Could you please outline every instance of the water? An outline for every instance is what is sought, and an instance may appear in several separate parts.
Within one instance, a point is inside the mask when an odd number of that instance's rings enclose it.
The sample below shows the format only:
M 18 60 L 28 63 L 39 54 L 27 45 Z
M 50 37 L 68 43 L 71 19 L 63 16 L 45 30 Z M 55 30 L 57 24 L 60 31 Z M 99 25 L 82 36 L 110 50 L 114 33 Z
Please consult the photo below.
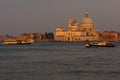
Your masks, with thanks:
M 48 42 L 46 43 L 34 43 L 30 45 L 0 45 L 0 80 L 119 80 L 120 78 L 120 44 L 117 44 L 117 47 L 111 48 L 85 48 L 83 43 L 74 43 L 52 42 Z

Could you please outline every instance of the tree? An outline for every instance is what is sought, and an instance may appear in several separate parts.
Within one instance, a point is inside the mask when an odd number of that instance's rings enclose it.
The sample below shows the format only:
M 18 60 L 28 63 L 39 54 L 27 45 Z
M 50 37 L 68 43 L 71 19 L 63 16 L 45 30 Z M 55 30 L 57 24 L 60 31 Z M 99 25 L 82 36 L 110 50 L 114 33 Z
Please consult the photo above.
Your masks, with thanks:
M 54 39 L 54 35 L 51 31 L 50 33 L 45 32 L 45 35 L 46 39 Z

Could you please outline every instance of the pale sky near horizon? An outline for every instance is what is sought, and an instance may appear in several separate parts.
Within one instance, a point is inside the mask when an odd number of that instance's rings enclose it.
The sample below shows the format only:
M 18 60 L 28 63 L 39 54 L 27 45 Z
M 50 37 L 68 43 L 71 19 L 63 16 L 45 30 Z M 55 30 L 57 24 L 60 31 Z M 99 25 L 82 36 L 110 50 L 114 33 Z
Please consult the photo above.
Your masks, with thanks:
M 84 16 L 85 11 L 88 10 L 90 16 L 94 22 L 95 27 L 101 32 L 103 31 L 110 30 L 120 32 L 120 20 L 119 22 L 120 14 L 120 9 L 119 11 L 120 5 L 120 0 L 0 0 L 0 35 L 10 34 L 11 35 L 18 35 L 24 32 L 26 33 L 35 32 L 43 33 L 48 32 L 54 32 L 56 27 L 59 25 L 63 26 L 64 29 L 67 29 L 68 21 L 69 18 L 74 18 L 78 20 L 79 22 L 79 24 Z

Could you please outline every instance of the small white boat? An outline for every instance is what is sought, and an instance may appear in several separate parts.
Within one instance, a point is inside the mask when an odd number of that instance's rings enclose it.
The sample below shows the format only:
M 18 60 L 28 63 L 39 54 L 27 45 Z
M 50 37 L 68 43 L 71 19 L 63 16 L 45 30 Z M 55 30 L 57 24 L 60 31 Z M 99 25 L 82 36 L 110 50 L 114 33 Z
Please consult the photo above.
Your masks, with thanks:
M 115 45 L 111 42 L 86 42 L 85 45 L 85 47 L 115 47 Z

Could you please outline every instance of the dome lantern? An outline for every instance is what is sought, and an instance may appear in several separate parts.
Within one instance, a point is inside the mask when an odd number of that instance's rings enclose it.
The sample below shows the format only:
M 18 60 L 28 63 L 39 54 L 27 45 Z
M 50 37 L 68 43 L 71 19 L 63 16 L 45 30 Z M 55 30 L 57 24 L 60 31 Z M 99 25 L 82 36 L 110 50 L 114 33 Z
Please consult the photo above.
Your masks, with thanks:
M 85 17 L 89 17 L 89 14 L 87 10 L 85 13 Z

